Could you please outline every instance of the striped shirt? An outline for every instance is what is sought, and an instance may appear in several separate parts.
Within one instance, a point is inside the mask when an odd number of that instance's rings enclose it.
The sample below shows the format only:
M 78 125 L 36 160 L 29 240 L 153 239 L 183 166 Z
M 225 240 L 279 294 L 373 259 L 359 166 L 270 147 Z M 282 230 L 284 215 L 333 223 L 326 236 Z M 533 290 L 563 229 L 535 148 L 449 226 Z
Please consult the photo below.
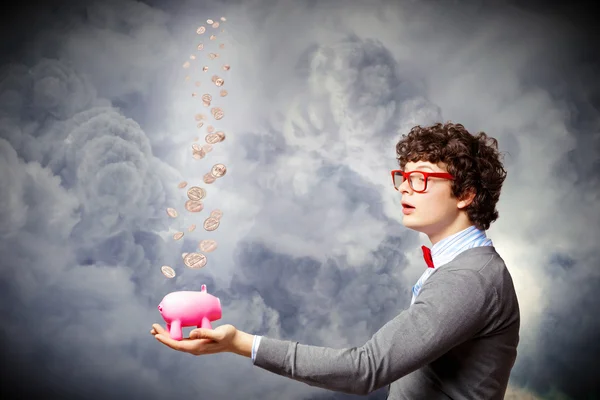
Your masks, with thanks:
M 492 240 L 488 239 L 485 232 L 478 229 L 474 225 L 444 239 L 434 245 L 431 250 L 434 268 L 427 268 L 412 289 L 413 294 L 411 302 L 411 306 L 414 303 L 423 285 L 429 276 L 437 269 L 453 260 L 457 255 L 466 250 L 471 248 L 483 246 L 493 246 Z

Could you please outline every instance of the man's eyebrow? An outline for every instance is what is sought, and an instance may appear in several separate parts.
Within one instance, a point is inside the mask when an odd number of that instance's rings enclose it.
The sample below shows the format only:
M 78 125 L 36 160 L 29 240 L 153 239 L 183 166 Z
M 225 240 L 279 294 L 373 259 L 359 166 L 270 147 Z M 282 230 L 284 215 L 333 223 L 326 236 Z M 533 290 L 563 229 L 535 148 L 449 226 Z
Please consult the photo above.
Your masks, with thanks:
M 426 165 L 417 165 L 416 167 L 415 165 L 415 170 L 420 169 L 428 169 L 435 172 L 430 166 Z

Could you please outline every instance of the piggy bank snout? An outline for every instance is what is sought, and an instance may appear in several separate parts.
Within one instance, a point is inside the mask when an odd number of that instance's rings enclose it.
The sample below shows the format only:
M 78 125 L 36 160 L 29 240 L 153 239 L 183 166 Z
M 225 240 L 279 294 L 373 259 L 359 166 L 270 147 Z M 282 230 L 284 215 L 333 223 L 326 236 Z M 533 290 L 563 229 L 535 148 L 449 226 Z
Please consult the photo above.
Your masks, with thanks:
M 161 305 L 157 305 L 159 306 L 157 307 L 160 312 L 162 313 L 163 309 L 162 304 L 159 304 Z

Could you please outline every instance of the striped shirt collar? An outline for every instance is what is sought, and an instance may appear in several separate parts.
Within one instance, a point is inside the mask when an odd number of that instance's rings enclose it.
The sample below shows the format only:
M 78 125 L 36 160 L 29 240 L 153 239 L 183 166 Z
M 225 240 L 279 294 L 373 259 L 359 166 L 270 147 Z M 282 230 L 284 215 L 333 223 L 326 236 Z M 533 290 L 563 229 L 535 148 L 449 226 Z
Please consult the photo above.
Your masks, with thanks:
M 466 250 L 474 247 L 483 246 L 494 246 L 491 240 L 487 238 L 485 231 L 479 230 L 473 225 L 465 229 L 442 240 L 434 245 L 431 250 L 432 257 L 435 268 L 446 264 L 454 259 L 457 255 Z

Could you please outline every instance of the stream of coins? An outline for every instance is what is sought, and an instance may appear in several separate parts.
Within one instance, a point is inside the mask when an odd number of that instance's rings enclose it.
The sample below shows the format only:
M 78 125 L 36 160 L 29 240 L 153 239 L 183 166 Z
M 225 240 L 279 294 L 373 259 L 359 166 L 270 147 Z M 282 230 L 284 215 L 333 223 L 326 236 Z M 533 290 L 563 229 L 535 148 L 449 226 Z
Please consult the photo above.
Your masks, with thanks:
M 186 71 L 185 82 L 191 84 L 191 96 L 194 103 L 195 113 L 193 117 L 195 128 L 200 134 L 194 135 L 191 146 L 191 157 L 195 160 L 201 160 L 207 157 L 226 137 L 225 131 L 219 130 L 218 125 L 225 116 L 225 112 L 219 101 L 228 95 L 226 84 L 227 73 L 231 67 L 228 63 L 224 62 L 223 51 L 227 46 L 219 40 L 220 33 L 226 32 L 223 26 L 227 20 L 224 16 L 218 20 L 208 19 L 194 30 L 198 37 L 198 42 L 194 44 L 195 54 L 190 54 L 189 58 L 183 62 L 182 67 Z M 180 210 L 174 207 L 167 207 L 166 212 L 171 219 L 178 219 L 181 213 L 198 214 L 204 210 L 204 200 L 207 195 L 207 188 L 196 185 L 189 185 L 188 181 L 182 181 L 177 185 L 177 189 L 186 189 L 187 199 Z M 216 250 L 219 244 L 213 239 L 203 239 L 198 242 L 197 248 L 192 252 L 186 252 L 181 255 L 183 263 L 188 269 L 201 269 L 207 265 L 207 254 Z M 226 175 L 227 167 L 221 163 L 215 163 L 210 167 L 201 172 L 203 184 L 210 185 Z M 223 212 L 219 209 L 215 209 L 210 212 L 201 225 L 206 233 L 214 231 L 219 227 Z M 198 225 L 191 223 L 187 228 L 181 228 L 172 235 L 173 240 L 178 241 L 184 238 L 185 234 L 194 232 Z M 160 270 L 166 278 L 171 279 L 177 276 L 175 269 L 167 265 L 163 265 Z M 201 136 L 204 136 L 204 144 L 198 143 Z M 193 78 L 194 73 L 199 76 Z

